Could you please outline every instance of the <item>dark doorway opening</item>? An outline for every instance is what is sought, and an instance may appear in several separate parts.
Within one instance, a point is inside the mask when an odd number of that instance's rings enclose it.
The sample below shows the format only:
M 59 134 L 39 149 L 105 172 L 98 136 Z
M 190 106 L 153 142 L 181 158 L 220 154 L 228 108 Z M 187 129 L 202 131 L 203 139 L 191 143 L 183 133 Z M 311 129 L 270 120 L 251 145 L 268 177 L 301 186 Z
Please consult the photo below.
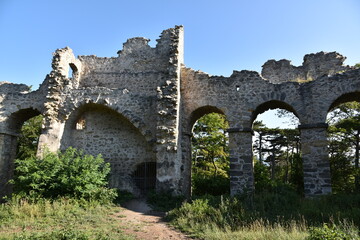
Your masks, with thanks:
M 141 194 L 145 195 L 146 194 L 150 191 L 155 189 L 156 181 L 156 162 L 145 162 L 138 165 L 137 168 L 133 174 L 133 177 L 135 184 L 139 189 L 141 193 Z

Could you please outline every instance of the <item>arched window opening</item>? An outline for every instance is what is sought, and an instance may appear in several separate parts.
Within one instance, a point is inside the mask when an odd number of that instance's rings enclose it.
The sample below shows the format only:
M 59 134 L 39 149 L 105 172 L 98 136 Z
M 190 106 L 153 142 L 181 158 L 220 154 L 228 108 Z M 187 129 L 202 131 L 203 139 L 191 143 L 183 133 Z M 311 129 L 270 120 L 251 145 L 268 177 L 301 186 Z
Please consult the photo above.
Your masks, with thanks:
M 256 191 L 261 191 L 266 190 L 275 185 L 284 184 L 292 186 L 298 192 L 302 194 L 303 192 L 303 172 L 301 156 L 300 135 L 298 128 L 299 120 L 294 113 L 282 108 L 268 108 L 267 111 L 264 105 L 262 111 L 254 117 L 253 128 L 254 133 L 253 138 L 254 174 Z
M 146 195 L 149 191 L 154 190 L 155 190 L 156 182 L 156 162 L 145 162 L 138 165 L 132 176 L 135 183 L 135 184 L 140 191 L 141 194 Z
M 68 77 L 69 79 L 74 78 L 77 73 L 77 66 L 76 68 L 75 64 L 71 63 L 69 65 Z
M 3 150 L 3 154 L 2 165 L 3 167 L 0 171 L 1 178 L 0 179 L 0 185 L 4 187 L 0 189 L 0 200 L 3 197 L 12 193 L 12 186 L 8 184 L 9 180 L 14 178 L 14 160 L 19 159 L 23 160 L 28 158 L 28 157 L 36 155 L 37 150 L 38 146 L 39 137 L 41 133 L 42 116 L 41 116 L 39 111 L 31 108 L 26 109 L 22 109 L 11 115 L 7 122 L 7 134 L 3 135 L 3 140 L 6 144 Z
M 330 165 L 331 173 L 332 189 L 334 193 L 341 193 L 339 192 L 347 193 L 360 191 L 360 173 L 359 169 L 360 141 L 360 101 L 350 101 L 346 102 L 346 100 L 354 100 L 345 96 L 335 101 L 327 116 L 327 123 L 329 124 L 328 131 L 328 144 Z
M 15 138 L 16 145 L 12 146 L 13 150 L 12 151 L 16 154 L 10 154 L 13 158 L 17 158 L 24 159 L 31 156 L 36 155 L 37 147 L 41 130 L 42 122 L 43 118 L 39 111 L 32 108 L 22 109 L 15 113 L 11 115 L 8 121 L 8 127 L 11 132 Z
M 80 116 L 78 120 L 76 121 L 75 128 L 77 130 L 84 130 L 86 127 L 86 120 L 84 116 L 82 116 L 84 115 Z
M 195 195 L 202 195 L 206 194 L 219 195 L 228 194 L 230 190 L 229 169 L 229 149 L 228 145 L 229 139 L 226 129 L 228 129 L 228 122 L 223 114 L 215 113 L 211 113 L 204 115 L 197 120 L 193 126 L 191 143 L 192 145 L 192 193 Z

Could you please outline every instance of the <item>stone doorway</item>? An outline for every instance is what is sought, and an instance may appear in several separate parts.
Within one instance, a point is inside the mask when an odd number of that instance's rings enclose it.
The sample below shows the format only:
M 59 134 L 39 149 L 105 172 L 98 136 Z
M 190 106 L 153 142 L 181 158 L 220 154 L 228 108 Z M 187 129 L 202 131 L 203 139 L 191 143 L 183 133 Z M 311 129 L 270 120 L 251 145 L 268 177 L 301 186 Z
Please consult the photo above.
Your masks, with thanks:
M 156 162 L 145 162 L 138 165 L 134 173 L 133 174 L 133 179 L 136 186 L 140 191 L 141 195 L 146 195 L 149 191 L 154 190 L 155 190 L 156 182 Z

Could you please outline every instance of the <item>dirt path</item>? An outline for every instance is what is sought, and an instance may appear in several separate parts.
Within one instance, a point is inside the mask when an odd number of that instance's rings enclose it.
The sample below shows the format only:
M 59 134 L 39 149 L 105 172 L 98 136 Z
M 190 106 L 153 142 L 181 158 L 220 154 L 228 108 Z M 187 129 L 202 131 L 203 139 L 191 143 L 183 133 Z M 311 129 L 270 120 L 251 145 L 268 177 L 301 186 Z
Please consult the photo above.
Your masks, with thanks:
M 133 199 L 125 205 L 124 211 L 119 212 L 119 216 L 120 224 L 126 233 L 136 237 L 136 239 L 143 240 L 186 240 L 191 239 L 180 232 L 172 228 L 168 225 L 162 220 L 163 214 L 159 213 L 154 213 L 150 207 L 146 204 L 145 200 Z

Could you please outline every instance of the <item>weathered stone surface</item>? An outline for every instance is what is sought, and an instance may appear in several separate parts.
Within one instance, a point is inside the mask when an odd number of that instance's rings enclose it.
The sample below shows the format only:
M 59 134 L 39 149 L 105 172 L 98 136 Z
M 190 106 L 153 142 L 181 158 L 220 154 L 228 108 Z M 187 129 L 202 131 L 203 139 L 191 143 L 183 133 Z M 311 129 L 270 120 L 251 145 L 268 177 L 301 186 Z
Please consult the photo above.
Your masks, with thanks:
M 52 71 L 48 74 L 38 90 L 31 92 L 27 86 L 22 84 L 0 83 L 0 176 L 1 196 L 12 190 L 5 186 L 13 171 L 13 161 L 16 150 L 16 139 L 23 121 L 41 113 L 44 117 L 43 127 L 39 145 L 39 155 L 45 146 L 53 151 L 71 146 L 83 149 L 86 153 L 102 154 L 112 167 L 110 186 L 140 194 L 140 189 L 136 186 L 133 176 L 139 164 L 156 162 L 156 189 L 170 191 L 176 194 L 190 195 L 191 189 L 191 133 L 193 125 L 203 115 L 213 112 L 224 114 L 229 121 L 230 151 L 230 193 L 235 194 L 254 189 L 252 154 L 252 124 L 257 115 L 269 109 L 282 108 L 291 111 L 299 118 L 304 166 L 305 193 L 310 196 L 331 193 L 331 183 L 326 142 L 326 115 L 331 108 L 342 102 L 360 100 L 360 70 L 341 65 L 346 58 L 337 53 L 321 53 L 306 55 L 302 67 L 293 67 L 288 60 L 275 61 L 271 60 L 264 64 L 262 74 L 251 71 L 234 71 L 230 77 L 214 76 L 185 67 L 183 57 L 183 28 L 178 26 L 162 32 L 155 48 L 148 46 L 149 40 L 144 38 L 130 38 L 118 53 L 118 57 L 104 58 L 93 56 L 80 56 L 76 58 L 71 49 L 67 47 L 55 51 L 52 63 Z M 69 69 L 73 72 L 69 78 Z

